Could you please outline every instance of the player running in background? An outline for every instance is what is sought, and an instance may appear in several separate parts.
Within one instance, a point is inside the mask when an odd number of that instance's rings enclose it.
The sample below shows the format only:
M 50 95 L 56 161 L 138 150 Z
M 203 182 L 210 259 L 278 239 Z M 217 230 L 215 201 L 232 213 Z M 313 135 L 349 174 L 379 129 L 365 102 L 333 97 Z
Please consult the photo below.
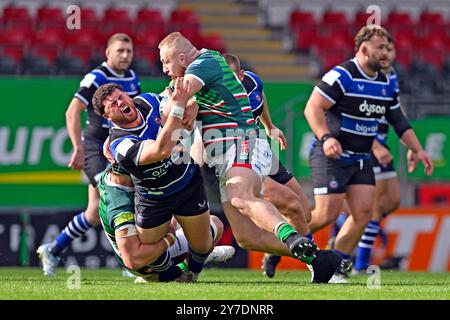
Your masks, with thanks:
M 366 26 L 359 31 L 355 38 L 356 57 L 345 62 L 328 72 L 314 89 L 305 108 L 305 116 L 316 138 L 310 160 L 316 206 L 312 213 L 311 230 L 315 232 L 335 221 L 341 210 L 344 198 L 347 202 L 351 217 L 354 223 L 352 229 L 342 228 L 337 235 L 334 250 L 343 257 L 341 269 L 345 271 L 351 267 L 350 258 L 372 216 L 375 196 L 375 178 L 370 159 L 370 153 L 374 138 L 377 134 L 379 120 L 384 116 L 393 127 L 400 138 L 425 166 L 425 172 L 429 175 L 433 172 L 433 163 L 423 149 L 403 112 L 398 101 L 396 88 L 380 70 L 387 59 L 389 35 L 385 29 L 377 26 Z
M 93 111 L 92 98 L 97 88 L 105 83 L 116 83 L 123 87 L 127 94 L 134 97 L 141 93 L 139 80 L 135 72 L 129 68 L 133 58 L 133 44 L 131 38 L 127 35 L 120 32 L 111 36 L 108 40 L 105 54 L 107 60 L 87 74 L 80 83 L 80 87 L 71 102 L 66 112 L 67 129 L 73 146 L 73 152 L 68 166 L 75 170 L 83 170 L 89 180 L 88 205 L 86 209 L 75 216 L 52 243 L 43 244 L 36 250 L 43 266 L 44 276 L 54 276 L 60 259 L 59 255 L 73 240 L 82 236 L 92 227 L 97 227 L 101 222 L 98 214 L 99 196 L 97 188 L 98 179 L 107 166 L 107 161 L 102 152 L 102 146 L 108 135 L 108 122 Z M 87 111 L 86 128 L 81 135 L 81 115 L 82 111 Z
M 308 201 L 300 185 L 290 171 L 286 169 L 279 159 L 273 154 L 271 171 L 263 183 L 264 194 L 264 198 L 274 204 L 280 211 L 286 219 L 300 234 L 312 239 L 308 224 L 311 218 L 311 213 L 309 207 Z M 273 139 L 277 139 L 280 144 L 281 150 L 285 150 L 287 143 L 283 131 L 274 125 L 271 119 L 265 94 L 263 88 L 263 82 L 255 73 L 241 69 L 241 65 L 238 57 L 232 54 L 223 54 L 225 59 L 241 82 L 249 96 L 250 103 L 253 115 L 258 126 L 262 123 L 265 129 L 267 135 Z M 262 263 L 262 267 L 264 274 L 271 278 L 274 276 L 277 264 L 281 261 L 281 256 L 265 253 Z
M 342 258 L 332 252 L 318 251 L 313 241 L 299 235 L 292 225 L 285 221 L 273 204 L 259 197 L 263 178 L 269 173 L 271 166 L 271 152 L 267 140 L 259 137 L 258 128 L 252 115 L 247 93 L 220 53 L 206 49 L 200 50 L 194 47 L 190 41 L 177 32 L 169 34 L 159 45 L 160 55 L 164 73 L 173 78 L 184 76 L 190 83 L 189 95 L 193 97 L 199 106 L 198 120 L 202 121 L 202 136 L 206 151 L 208 165 L 215 167 L 218 174 L 221 197 L 226 217 L 230 223 L 236 240 L 241 247 L 245 249 L 292 256 L 316 267 L 313 282 L 328 282 Z

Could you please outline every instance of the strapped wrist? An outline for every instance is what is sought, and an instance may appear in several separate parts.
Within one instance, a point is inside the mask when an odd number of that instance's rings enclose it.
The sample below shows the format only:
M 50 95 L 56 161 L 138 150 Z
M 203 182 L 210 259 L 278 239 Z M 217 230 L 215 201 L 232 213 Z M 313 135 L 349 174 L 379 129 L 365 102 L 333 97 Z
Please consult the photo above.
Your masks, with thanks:
M 175 106 L 177 105 L 171 107 L 171 110 L 169 115 L 180 119 L 183 119 L 185 109 L 179 106 Z

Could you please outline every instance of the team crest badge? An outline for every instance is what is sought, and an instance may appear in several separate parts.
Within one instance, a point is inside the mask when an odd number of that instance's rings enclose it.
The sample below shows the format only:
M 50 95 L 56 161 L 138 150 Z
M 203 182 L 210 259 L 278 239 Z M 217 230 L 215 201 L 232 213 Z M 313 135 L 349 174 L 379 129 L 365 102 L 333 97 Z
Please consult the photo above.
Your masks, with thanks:
M 338 181 L 334 178 L 330 180 L 329 183 L 329 187 L 332 189 L 337 189 L 339 185 L 338 186 Z

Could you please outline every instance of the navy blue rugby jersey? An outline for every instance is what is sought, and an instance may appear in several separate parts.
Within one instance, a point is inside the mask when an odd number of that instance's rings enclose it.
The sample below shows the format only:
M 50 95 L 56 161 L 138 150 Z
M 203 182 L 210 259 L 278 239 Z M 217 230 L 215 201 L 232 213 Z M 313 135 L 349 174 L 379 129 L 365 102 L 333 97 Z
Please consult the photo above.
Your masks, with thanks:
M 366 155 L 370 152 L 373 140 L 377 136 L 379 128 L 379 121 L 384 117 L 394 128 L 400 137 L 410 126 L 408 121 L 401 111 L 396 83 L 391 81 L 384 73 L 379 72 L 373 77 L 367 76 L 354 58 L 335 67 L 324 75 L 322 79 L 314 89 L 325 98 L 334 104 L 326 113 L 327 124 L 332 135 L 338 139 L 343 149 L 343 157 L 354 155 Z
M 176 161 L 182 158 L 182 152 L 174 152 L 169 158 L 147 165 L 138 165 L 144 142 L 146 139 L 156 140 L 158 132 L 161 128 L 160 123 L 161 123 L 159 111 L 160 95 L 146 93 L 138 96 L 133 99 L 138 111 L 139 115 L 143 120 L 141 124 L 134 128 L 122 128 L 111 122 L 110 133 L 110 145 L 111 151 L 115 159 L 125 170 L 129 172 L 133 180 L 137 194 L 152 200 L 162 199 L 166 198 L 183 190 L 190 182 L 197 172 L 198 168 L 190 157 L 188 164 L 181 161 Z
M 255 122 L 259 125 L 260 121 L 260 117 L 263 111 L 263 102 L 264 104 L 263 95 L 263 84 L 260 78 L 254 73 L 250 71 L 244 71 L 244 78 L 242 83 L 249 97 L 250 103 L 252 110 L 253 117 L 255 118 Z

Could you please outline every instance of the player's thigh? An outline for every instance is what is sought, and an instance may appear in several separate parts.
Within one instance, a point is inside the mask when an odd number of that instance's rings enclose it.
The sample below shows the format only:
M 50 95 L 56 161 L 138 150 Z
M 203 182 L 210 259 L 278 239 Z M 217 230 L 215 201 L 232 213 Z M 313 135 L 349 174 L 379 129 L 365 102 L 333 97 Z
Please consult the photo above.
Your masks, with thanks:
M 346 200 L 349 207 L 350 214 L 351 214 L 356 224 L 357 223 L 362 223 L 370 221 L 371 215 L 373 210 L 375 195 L 375 186 L 367 184 L 353 184 L 347 187 L 347 191 Z
M 332 221 L 336 220 L 341 210 L 345 197 L 345 193 L 333 193 L 335 194 L 319 195 L 315 195 L 315 207 L 312 213 L 313 219 L 316 218 L 326 219 L 328 221 Z
M 255 197 L 259 196 L 261 188 L 261 179 L 256 172 L 251 169 L 242 167 L 232 167 L 225 172 L 226 185 L 226 189 L 228 200 L 235 198 L 241 198 L 245 200 Z
M 270 178 L 266 178 L 263 185 L 264 187 L 264 198 L 272 203 L 282 212 L 291 211 L 292 206 L 296 206 L 302 213 L 304 215 L 308 214 L 304 211 L 307 210 L 302 203 L 302 199 L 290 188 L 275 181 Z
M 207 252 L 212 246 L 213 241 L 210 229 L 210 212 L 208 211 L 201 214 L 193 216 L 185 216 L 175 215 L 178 222 L 181 226 L 190 246 L 196 251 L 200 251 Z
M 397 210 L 400 205 L 400 188 L 399 181 L 397 177 L 395 177 L 387 180 L 387 186 L 386 199 L 388 204 L 387 213 L 392 213 L 390 212 Z

